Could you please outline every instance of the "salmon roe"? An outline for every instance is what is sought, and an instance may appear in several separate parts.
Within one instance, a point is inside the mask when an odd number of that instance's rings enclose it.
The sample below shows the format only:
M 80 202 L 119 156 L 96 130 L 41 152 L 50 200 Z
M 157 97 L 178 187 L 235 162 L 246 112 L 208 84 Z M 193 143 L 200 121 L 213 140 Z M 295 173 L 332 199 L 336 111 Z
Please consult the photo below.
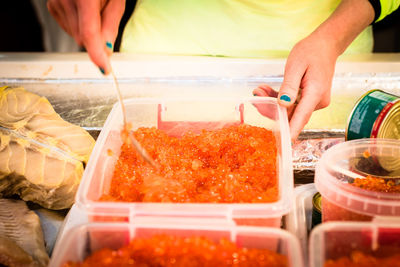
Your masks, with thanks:
M 271 131 L 264 128 L 242 124 L 211 131 L 203 130 L 200 134 L 188 133 L 179 138 L 169 136 L 162 131 L 155 128 L 140 128 L 133 133 L 135 137 L 160 167 L 158 171 L 145 162 L 137 153 L 130 143 L 126 142 L 122 145 L 120 155 L 115 167 L 109 193 L 102 196 L 100 200 L 107 201 L 145 202 L 212 203 L 255 203 L 276 202 L 279 197 L 277 174 L 277 148 L 274 135 Z
M 358 178 L 354 179 L 354 182 L 350 184 L 357 187 L 358 187 L 362 189 L 379 192 L 392 193 L 400 193 L 400 185 L 396 185 L 396 184 L 394 179 L 387 179 L 379 178 L 371 176 L 368 176 L 364 178 Z
M 391 256 L 379 258 L 371 255 L 365 254 L 359 251 L 353 251 L 350 257 L 342 257 L 336 260 L 329 260 L 325 262 L 324 267 L 350 267 L 348 266 L 357 267 L 380 267 L 387 266 L 396 267 L 400 267 L 400 254 L 395 254 Z
M 199 266 L 267 266 L 275 267 L 288 266 L 287 257 L 283 255 L 264 249 L 241 248 L 225 238 L 220 239 L 219 242 L 214 242 L 208 238 L 204 237 L 180 237 L 168 235 L 157 235 L 146 239 L 133 239 L 129 244 L 124 246 L 117 250 L 113 250 L 104 248 L 94 253 L 88 257 L 81 263 L 68 262 L 63 267 L 86 267 L 93 266 L 97 267 L 108 266 L 190 266 L 194 267 Z

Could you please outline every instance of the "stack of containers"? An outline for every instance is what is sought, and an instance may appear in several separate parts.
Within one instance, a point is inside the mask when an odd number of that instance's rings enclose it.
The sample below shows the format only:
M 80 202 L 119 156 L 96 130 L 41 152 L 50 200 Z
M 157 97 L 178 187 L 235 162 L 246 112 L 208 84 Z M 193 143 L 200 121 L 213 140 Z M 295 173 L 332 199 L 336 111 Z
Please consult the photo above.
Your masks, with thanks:
M 286 110 L 279 106 L 275 98 L 261 97 L 251 97 L 247 98 L 201 98 L 191 99 L 187 98 L 161 99 L 132 99 L 124 101 L 128 120 L 135 130 L 140 127 L 154 127 L 161 129 L 169 135 L 178 136 L 188 131 L 195 132 L 218 129 L 231 125 L 245 124 L 265 128 L 273 132 L 277 146 L 277 172 L 279 199 L 271 203 L 238 203 L 226 204 L 204 203 L 148 203 L 99 201 L 100 197 L 109 191 L 114 168 L 122 143 L 120 133 L 123 126 L 123 117 L 120 105 L 116 104 L 110 113 L 95 146 L 83 176 L 76 198 L 76 206 L 87 215 L 89 223 L 78 228 L 74 228 L 59 241 L 54 253 L 51 266 L 59 266 L 69 260 L 82 260 L 89 254 L 99 248 L 106 247 L 117 248 L 138 236 L 148 237 L 155 233 L 163 233 L 184 236 L 202 235 L 215 240 L 224 236 L 241 247 L 256 248 L 266 248 L 287 256 L 290 266 L 303 266 L 303 262 L 299 242 L 292 234 L 280 229 L 282 217 L 291 210 L 293 198 L 293 177 L 289 131 Z M 188 224 L 188 219 L 196 222 Z M 114 156 L 109 156 L 111 150 Z
M 398 266 L 400 258 L 400 140 L 382 139 L 366 139 L 353 140 L 336 145 L 325 152 L 316 166 L 315 183 L 316 188 L 321 194 L 322 223 L 311 231 L 309 247 L 309 261 L 311 267 L 334 266 L 373 266 Z

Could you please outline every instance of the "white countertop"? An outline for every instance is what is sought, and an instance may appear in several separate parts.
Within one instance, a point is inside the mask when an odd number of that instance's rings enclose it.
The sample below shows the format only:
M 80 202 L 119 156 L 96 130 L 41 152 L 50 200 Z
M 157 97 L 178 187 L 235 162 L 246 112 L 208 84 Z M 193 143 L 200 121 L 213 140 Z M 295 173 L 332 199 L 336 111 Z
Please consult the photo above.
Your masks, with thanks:
M 112 57 L 112 64 L 118 78 L 157 77 L 183 77 L 194 76 L 231 78 L 236 77 L 282 76 L 286 59 L 282 58 L 261 59 L 210 57 L 162 56 L 138 55 L 115 53 Z M 86 53 L 0 53 L 0 78 L 23 78 L 46 79 L 59 79 L 104 78 L 99 71 L 90 60 Z M 339 58 L 336 68 L 336 74 L 349 73 L 400 73 L 400 53 L 382 54 L 347 55 Z

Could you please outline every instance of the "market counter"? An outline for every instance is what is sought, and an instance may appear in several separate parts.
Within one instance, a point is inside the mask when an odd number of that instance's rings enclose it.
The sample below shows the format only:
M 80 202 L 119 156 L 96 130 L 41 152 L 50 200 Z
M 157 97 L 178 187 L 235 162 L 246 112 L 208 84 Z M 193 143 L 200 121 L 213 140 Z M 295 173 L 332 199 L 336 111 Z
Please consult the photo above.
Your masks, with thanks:
M 186 96 L 205 96 L 210 98 L 220 96 L 250 96 L 257 85 L 265 83 L 278 90 L 282 81 L 285 59 L 281 58 L 267 59 L 251 59 L 192 57 L 161 57 L 115 54 L 112 58 L 112 65 L 120 83 L 122 94 L 125 99 L 130 98 Z M 104 77 L 89 60 L 86 54 L 4 53 L 0 55 L 0 85 L 21 86 L 32 92 L 47 97 L 55 109 L 64 119 L 87 129 L 94 137 L 98 135 L 112 107 L 117 102 L 117 96 L 114 90 L 111 77 Z M 368 90 L 378 88 L 400 96 L 400 54 L 369 54 L 367 55 L 341 57 L 338 61 L 332 87 L 332 101 L 328 108 L 315 112 L 299 139 L 293 146 L 293 164 L 296 184 L 312 183 L 316 163 L 324 151 L 333 145 L 344 141 L 344 134 L 347 118 L 354 104 L 360 96 Z M 51 251 L 56 237 L 55 228 L 59 228 L 63 216 L 46 221 L 45 213 L 38 211 L 42 216 L 42 225 L 48 225 L 43 228 Z
M 112 65 L 120 83 L 123 98 L 191 96 L 250 96 L 257 85 L 265 83 L 278 90 L 282 81 L 285 58 L 259 59 L 249 59 L 214 57 L 185 57 L 133 55 L 116 53 L 112 57 Z M 97 136 L 117 98 L 110 76 L 104 77 L 84 53 L 63 54 L 33 53 L 2 53 L 0 57 L 0 85 L 22 86 L 30 91 L 47 97 L 55 109 L 65 120 L 81 126 L 90 131 L 93 136 Z M 381 89 L 394 94 L 400 94 L 400 54 L 367 54 L 342 56 L 338 60 L 332 87 L 332 99 L 329 107 L 315 112 L 293 149 L 296 183 L 312 182 L 314 165 L 323 151 L 332 145 L 343 140 L 347 119 L 357 99 L 368 90 Z

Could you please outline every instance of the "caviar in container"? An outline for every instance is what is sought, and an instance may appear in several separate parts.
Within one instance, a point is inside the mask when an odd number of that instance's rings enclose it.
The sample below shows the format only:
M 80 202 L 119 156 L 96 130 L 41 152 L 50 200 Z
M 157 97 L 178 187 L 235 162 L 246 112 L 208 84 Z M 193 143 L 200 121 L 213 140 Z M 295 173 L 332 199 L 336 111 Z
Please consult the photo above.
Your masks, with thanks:
M 204 222 L 188 223 L 182 220 L 173 222 L 160 219 L 148 218 L 138 223 L 89 223 L 72 228 L 57 244 L 50 263 L 50 267 L 73 266 L 193 266 L 269 266 L 289 267 L 293 266 L 304 267 L 298 240 L 291 234 L 281 229 L 265 227 L 252 227 L 221 224 L 212 224 L 208 221 Z M 80 265 L 83 261 L 86 265 Z
M 391 222 L 327 222 L 315 227 L 311 233 L 309 248 L 309 259 L 311 267 L 340 267 L 391 266 L 391 267 L 400 266 L 400 224 Z
M 129 221 L 130 216 L 143 215 L 222 218 L 234 221 L 239 224 L 272 226 L 279 227 L 283 216 L 291 209 L 293 190 L 293 178 L 289 131 L 286 110 L 278 105 L 275 98 L 251 97 L 248 98 L 148 99 L 132 99 L 125 101 L 129 121 L 132 125 L 135 137 L 161 167 L 159 173 L 136 157 L 132 148 L 126 146 L 121 140 L 122 118 L 120 106 L 116 104 L 107 119 L 85 171 L 77 196 L 76 202 L 78 206 L 87 212 L 91 221 Z
M 378 216 L 400 216 L 400 141 L 387 139 L 361 139 L 346 142 L 336 145 L 325 152 L 316 166 L 315 181 L 315 186 L 322 196 L 321 204 L 322 212 L 322 221 L 369 221 Z

